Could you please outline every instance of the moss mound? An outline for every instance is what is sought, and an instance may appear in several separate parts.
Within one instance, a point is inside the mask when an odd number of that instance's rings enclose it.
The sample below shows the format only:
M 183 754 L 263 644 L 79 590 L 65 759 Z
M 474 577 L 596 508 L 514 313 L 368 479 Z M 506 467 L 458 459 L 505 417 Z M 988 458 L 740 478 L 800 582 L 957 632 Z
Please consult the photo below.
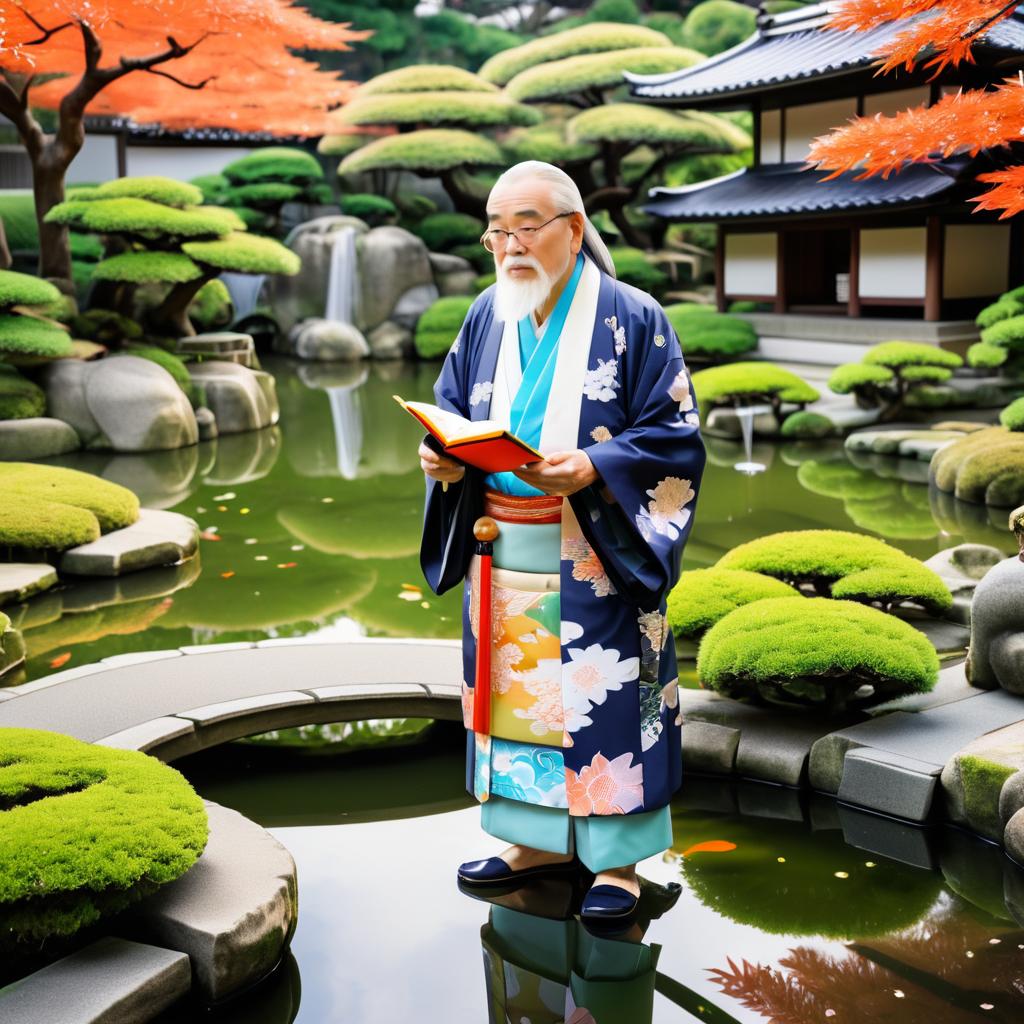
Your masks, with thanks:
M 769 597 L 800 597 L 799 592 L 788 584 L 772 577 L 749 571 L 713 567 L 683 572 L 667 598 L 667 618 L 675 636 L 695 641 L 708 629 L 738 607 Z
M 23 377 L 6 364 L 0 363 L 0 420 L 29 418 L 43 416 L 46 408 L 45 393 L 37 385 Z
M 789 415 L 783 423 L 780 432 L 782 437 L 789 439 L 802 440 L 820 439 L 832 436 L 836 433 L 836 428 L 831 419 L 821 414 L 809 411 L 801 411 Z
M 0 544 L 17 547 L 60 550 L 96 539 L 103 533 L 130 525 L 138 519 L 139 501 L 135 494 L 123 487 L 87 473 L 61 467 L 21 462 L 0 462 L 0 492 L 5 496 L 0 508 Z
M 831 596 L 869 604 L 877 603 L 887 608 L 905 601 L 913 601 L 934 612 L 942 612 L 952 606 L 951 594 L 939 576 L 916 559 L 881 540 L 850 532 L 834 530 L 804 530 L 771 534 L 737 546 L 720 559 L 717 567 L 748 570 L 772 576 L 794 585 L 812 585 L 817 592 L 830 591 Z
M 207 843 L 208 829 L 203 802 L 180 773 L 145 754 L 101 747 L 58 734 L 39 730 L 0 728 L 0 852 L 0 924 L 0 941 L 6 948 L 69 935 L 182 875 L 196 861 Z
M 862 358 L 865 365 L 878 365 L 894 369 L 912 366 L 936 366 L 952 369 L 961 366 L 963 361 L 959 355 L 925 343 L 895 340 L 881 343 L 871 347 Z
M 377 75 L 359 87 L 359 96 L 386 93 L 438 91 L 497 92 L 497 87 L 469 71 L 455 66 L 435 64 L 418 64 L 400 68 Z
M 1009 430 L 1015 432 L 1019 432 L 1024 431 L 1024 398 L 1018 398 L 1007 406 L 1000 414 L 1000 423 Z
M 997 368 L 1005 364 L 1009 357 L 1008 351 L 1001 347 L 983 342 L 979 342 L 970 346 L 967 352 L 966 359 L 968 365 L 973 368 L 992 369 Z
M 300 257 L 276 240 L 241 232 L 233 232 L 224 237 L 213 240 L 187 242 L 182 245 L 184 252 L 195 261 L 218 269 L 244 273 L 259 273 L 292 275 L 297 274 L 301 266 Z
M 938 677 L 938 657 L 929 639 L 906 623 L 873 608 L 822 597 L 798 601 L 785 598 L 769 598 L 739 607 L 710 628 L 701 642 L 696 666 L 703 685 L 731 697 L 787 706 L 840 710 L 850 703 L 873 704 L 909 693 L 931 691 Z M 866 685 L 871 691 L 857 694 Z
M 53 284 L 34 276 L 7 270 L 0 270 L 0 308 L 6 308 L 12 305 L 42 306 L 58 301 L 61 293 Z
M 93 269 L 93 275 L 96 279 L 137 283 L 148 282 L 183 282 L 198 279 L 202 273 L 198 266 L 187 256 L 181 253 L 152 251 L 121 253 L 100 261 Z
M 441 212 L 427 215 L 415 226 L 415 232 L 431 251 L 450 251 L 457 246 L 466 244 L 479 245 L 479 240 L 485 229 L 483 222 L 467 214 L 451 212 Z
M 939 490 L 954 493 L 960 500 L 1002 507 L 1013 508 L 1024 503 L 1024 434 L 999 426 L 976 431 L 942 448 L 933 457 L 930 468 L 930 478 Z
M 753 325 L 737 317 L 720 313 L 711 307 L 688 303 L 678 303 L 665 306 L 665 312 L 680 341 L 684 356 L 702 358 L 717 362 L 724 361 L 757 349 L 758 337 Z
M 72 349 L 70 337 L 67 332 L 45 321 L 10 313 L 0 315 L 0 351 L 18 355 L 40 356 L 56 358 L 69 355 Z
M 120 178 L 105 182 L 92 190 L 89 195 L 90 199 L 114 198 L 127 196 L 141 198 L 173 207 L 182 208 L 202 204 L 204 197 L 201 188 L 196 185 L 160 176 L 134 176 Z
M 356 193 L 341 197 L 341 212 L 346 215 L 357 217 L 372 225 L 378 225 L 389 221 L 397 217 L 398 210 L 395 204 L 388 198 L 367 193 Z
M 371 170 L 407 170 L 419 172 L 434 172 L 465 166 L 498 166 L 504 162 L 500 147 L 492 140 L 462 129 L 432 128 L 383 137 L 367 144 L 346 156 L 338 166 L 339 175 L 353 174 Z
M 471 297 L 454 296 L 438 299 L 422 314 L 417 323 L 414 342 L 417 353 L 424 359 L 434 359 L 446 355 L 459 331 L 473 302 Z
M 694 389 L 702 401 L 714 404 L 731 404 L 737 401 L 753 401 L 774 397 L 782 401 L 797 404 L 804 404 L 815 401 L 820 397 L 820 393 L 796 375 L 772 363 L 751 361 L 734 363 L 699 371 L 692 377 Z

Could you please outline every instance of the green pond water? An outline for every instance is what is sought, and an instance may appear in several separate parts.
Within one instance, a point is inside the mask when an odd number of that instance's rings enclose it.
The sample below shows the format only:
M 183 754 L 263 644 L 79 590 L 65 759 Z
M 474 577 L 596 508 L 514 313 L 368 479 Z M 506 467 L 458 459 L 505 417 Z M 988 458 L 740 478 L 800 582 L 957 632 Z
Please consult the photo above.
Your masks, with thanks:
M 564 881 L 537 883 L 486 903 L 457 890 L 454 867 L 462 860 L 495 854 L 506 845 L 479 830 L 479 811 L 463 787 L 463 730 L 453 723 L 435 723 L 412 745 L 317 758 L 235 742 L 174 763 L 204 797 L 238 810 L 267 828 L 294 855 L 299 879 L 299 921 L 289 954 L 272 976 L 241 1000 L 206 1015 L 185 1002 L 166 1012 L 159 1023 L 261 1024 L 416 1021 L 425 1024 L 473 1022 L 643 1024 L 698 1021 L 803 1024 L 968 1024 L 982 1019 L 1007 1024 L 1024 1020 L 1024 875 L 996 848 L 954 829 L 919 829 L 840 806 L 830 798 L 759 784 L 737 784 L 688 776 L 673 803 L 674 847 L 637 868 L 649 883 L 642 922 L 626 934 L 591 936 L 571 917 L 584 889 Z M 592 1016 L 571 1017 L 572 1007 L 585 1007 Z
M 119 653 L 288 636 L 405 636 L 457 638 L 460 631 L 459 590 L 435 597 L 420 574 L 418 555 L 424 486 L 415 451 L 422 431 L 390 396 L 430 400 L 439 364 L 316 365 L 266 357 L 264 364 L 276 377 L 282 413 L 278 426 L 169 452 L 140 455 L 74 453 L 53 462 L 90 471 L 133 488 L 146 506 L 171 509 L 195 518 L 203 531 L 199 557 L 184 565 L 132 574 L 119 580 L 81 579 L 8 611 L 24 633 L 28 651 L 26 670 L 4 677 L 7 686 Z M 731 546 L 777 530 L 831 527 L 881 536 L 919 558 L 966 540 L 995 544 L 1009 553 L 1013 547 L 1003 514 L 928 492 L 926 466 L 881 456 L 850 461 L 840 443 L 779 445 L 755 443 L 752 457 L 768 469 L 752 477 L 733 468 L 746 457 L 741 444 L 707 437 L 709 459 L 683 569 L 712 565 Z

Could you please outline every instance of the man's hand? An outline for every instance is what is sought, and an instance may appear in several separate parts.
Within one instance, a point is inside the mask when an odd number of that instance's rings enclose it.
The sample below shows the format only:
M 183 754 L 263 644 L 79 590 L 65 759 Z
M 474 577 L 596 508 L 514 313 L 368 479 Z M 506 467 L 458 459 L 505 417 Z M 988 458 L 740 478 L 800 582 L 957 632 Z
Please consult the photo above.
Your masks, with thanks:
M 428 476 L 444 483 L 454 483 L 459 481 L 463 478 L 465 471 L 465 466 L 457 461 L 439 454 L 423 442 L 421 442 L 418 449 L 422 471 Z
M 566 497 L 593 483 L 598 479 L 598 475 L 589 457 L 583 449 L 556 452 L 547 456 L 544 460 L 525 465 L 513 471 L 518 478 L 550 495 Z

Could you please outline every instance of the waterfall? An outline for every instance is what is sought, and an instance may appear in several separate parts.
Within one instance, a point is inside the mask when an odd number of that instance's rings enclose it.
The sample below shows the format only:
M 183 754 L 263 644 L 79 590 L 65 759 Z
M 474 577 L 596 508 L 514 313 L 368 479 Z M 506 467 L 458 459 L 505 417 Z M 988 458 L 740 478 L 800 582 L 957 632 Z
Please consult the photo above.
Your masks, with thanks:
M 258 304 L 259 297 L 266 275 L 262 274 L 246 274 L 231 272 L 222 272 L 219 276 L 229 292 L 234 311 L 234 322 L 239 321 L 253 312 Z
M 355 479 L 358 473 L 362 439 L 362 419 L 358 391 L 350 385 L 342 385 L 326 388 L 331 408 L 339 473 L 343 479 Z
M 324 315 L 325 319 L 348 324 L 353 322 L 356 293 L 357 266 L 356 261 L 356 232 L 353 227 L 345 226 L 333 232 Z
M 745 461 L 735 464 L 734 469 L 751 475 L 765 471 L 766 465 L 752 461 L 753 423 L 755 409 L 751 407 L 736 407 L 735 411 L 740 424 L 745 454 Z

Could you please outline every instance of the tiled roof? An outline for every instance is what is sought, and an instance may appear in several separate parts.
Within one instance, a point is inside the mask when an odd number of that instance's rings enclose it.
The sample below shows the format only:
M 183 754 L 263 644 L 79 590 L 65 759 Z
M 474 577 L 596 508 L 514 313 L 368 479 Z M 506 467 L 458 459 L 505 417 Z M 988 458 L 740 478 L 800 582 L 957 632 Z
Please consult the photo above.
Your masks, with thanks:
M 653 75 L 643 75 L 626 72 L 624 76 L 630 84 L 632 97 L 657 101 L 689 101 L 729 95 L 740 95 L 778 85 L 860 69 L 874 63 L 879 48 L 907 26 L 906 20 L 890 23 L 865 32 L 832 30 L 824 27 L 829 13 L 824 3 L 762 19 L 757 32 L 742 43 L 701 63 L 679 71 Z M 1012 16 L 994 25 L 976 44 L 976 48 L 1024 52 L 1024 18 L 1020 7 Z

